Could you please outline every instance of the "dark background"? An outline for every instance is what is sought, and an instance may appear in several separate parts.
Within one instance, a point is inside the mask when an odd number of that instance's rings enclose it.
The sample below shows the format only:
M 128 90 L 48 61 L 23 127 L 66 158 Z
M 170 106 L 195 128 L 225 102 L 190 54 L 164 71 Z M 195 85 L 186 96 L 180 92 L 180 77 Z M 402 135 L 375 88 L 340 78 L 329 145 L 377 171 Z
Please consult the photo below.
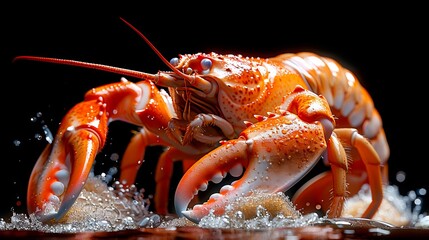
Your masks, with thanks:
M 82 100 L 86 91 L 96 86 L 119 81 L 121 76 L 98 71 L 46 63 L 22 61 L 13 63 L 13 57 L 21 55 L 31 55 L 72 59 L 105 64 L 153 73 L 167 68 L 144 42 L 118 18 L 123 17 L 146 35 L 168 60 L 182 53 L 211 52 L 241 54 L 245 56 L 270 57 L 287 52 L 311 51 L 336 59 L 355 73 L 371 95 L 382 117 L 391 152 L 389 163 L 391 182 L 399 187 L 402 194 L 421 188 L 429 188 L 427 161 L 427 96 L 426 85 L 428 80 L 427 39 L 424 35 L 428 28 L 423 16 L 418 14 L 419 6 L 387 6 L 377 9 L 372 6 L 353 6 L 327 11 L 319 9 L 310 12 L 301 8 L 280 8 L 276 5 L 243 9 L 232 9 L 228 6 L 214 8 L 207 6 L 196 10 L 185 8 L 166 7 L 161 5 L 144 9 L 140 6 L 126 5 L 128 9 L 141 10 L 138 14 L 105 13 L 98 9 L 91 12 L 74 11 L 70 14 L 62 13 L 68 6 L 52 10 L 18 6 L 4 9 L 1 19 L 1 95 L 2 117 L 0 147 L 3 158 L 0 167 L 0 180 L 2 192 L 0 210 L 0 216 L 10 215 L 12 210 L 25 213 L 26 186 L 32 167 L 46 144 L 42 128 L 45 124 L 54 134 L 62 117 L 72 106 Z M 119 122 L 111 123 L 107 147 L 97 159 L 97 173 L 118 164 L 109 159 L 112 153 L 121 154 L 135 127 Z M 147 189 L 147 194 L 151 193 L 153 167 L 154 157 L 148 155 L 140 175 L 139 184 Z M 397 183 L 395 175 L 402 170 L 406 175 L 405 181 Z M 147 154 L 157 155 L 155 148 Z M 424 195 L 424 203 L 428 201 Z

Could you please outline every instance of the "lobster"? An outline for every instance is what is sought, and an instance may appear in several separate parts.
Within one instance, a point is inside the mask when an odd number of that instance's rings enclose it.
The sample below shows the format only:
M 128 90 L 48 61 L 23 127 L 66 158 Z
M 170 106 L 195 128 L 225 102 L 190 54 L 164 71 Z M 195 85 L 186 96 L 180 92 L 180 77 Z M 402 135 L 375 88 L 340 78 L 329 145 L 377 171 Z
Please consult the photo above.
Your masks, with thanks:
M 250 195 L 255 191 L 270 193 L 289 190 L 322 159 L 332 169 L 314 178 L 297 191 L 292 201 L 303 211 L 312 211 L 318 203 L 331 218 L 340 217 L 347 197 L 357 192 L 363 184 L 369 183 L 373 200 L 361 217 L 370 218 L 374 216 L 383 198 L 383 184 L 387 184 L 387 162 L 389 150 L 380 115 L 375 108 L 371 97 L 359 82 L 354 74 L 333 59 L 308 52 L 288 53 L 265 59 L 228 54 L 207 53 L 185 54 L 168 61 L 143 34 L 125 20 L 121 19 L 145 41 L 170 70 L 152 74 L 99 64 L 63 59 L 32 56 L 18 56 L 14 60 L 31 60 L 96 69 L 141 79 L 136 84 L 122 77 L 121 81 L 93 88 L 86 93 L 83 101 L 71 108 L 63 118 L 53 142 L 44 149 L 33 168 L 28 184 L 27 197 L 28 212 L 35 215 L 41 222 L 57 222 L 64 217 L 82 190 L 97 155 L 105 146 L 109 122 L 118 120 L 141 126 L 140 131 L 131 138 L 121 161 L 119 181 L 129 185 L 134 183 L 146 150 L 150 146 L 165 146 L 157 162 L 155 178 L 156 182 L 155 202 L 156 212 L 166 215 L 174 161 L 182 161 L 184 173 L 176 189 L 174 200 L 176 214 L 197 222 L 211 211 L 218 215 L 223 213 L 226 205 L 237 197 Z M 239 180 L 224 186 L 204 203 L 188 207 L 198 192 L 207 190 L 209 182 L 219 183 L 229 174 Z

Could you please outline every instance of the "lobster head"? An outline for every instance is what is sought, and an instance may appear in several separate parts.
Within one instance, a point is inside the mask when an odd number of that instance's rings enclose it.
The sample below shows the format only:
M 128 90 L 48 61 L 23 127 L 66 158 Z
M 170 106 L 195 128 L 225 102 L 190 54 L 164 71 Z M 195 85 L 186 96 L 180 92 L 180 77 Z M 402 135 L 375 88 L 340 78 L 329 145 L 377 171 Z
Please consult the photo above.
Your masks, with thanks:
M 158 74 L 155 80 L 151 79 L 159 85 L 170 87 L 170 92 L 176 105 L 184 106 L 189 102 L 194 103 L 191 105 L 192 117 L 199 113 L 212 113 L 222 117 L 233 125 L 237 134 L 246 128 L 244 122 L 255 122 L 254 114 L 268 113 L 279 106 L 286 95 L 298 85 L 306 86 L 305 82 L 296 75 L 281 67 L 277 68 L 276 62 L 265 59 L 228 54 L 212 53 L 182 54 L 177 58 L 172 58 L 168 64 L 172 71 Z M 180 100 L 186 97 L 192 100 L 181 103 Z M 181 96 L 180 98 L 172 95 Z
M 238 55 L 232 55 L 230 54 L 224 55 L 213 53 L 203 53 L 179 55 L 179 58 L 173 58 L 169 61 L 174 68 L 184 74 L 177 75 L 175 74 L 170 75 L 175 77 L 176 81 L 180 78 L 184 79 L 191 84 L 187 85 L 194 88 L 187 91 L 198 90 L 197 95 L 206 98 L 217 98 L 218 95 L 227 99 L 230 104 L 244 105 L 254 102 L 258 97 L 263 87 L 264 83 L 263 79 L 267 78 L 266 74 L 261 67 L 262 63 L 252 58 L 244 58 Z M 218 104 L 222 104 L 220 101 Z
M 263 79 L 267 78 L 264 68 L 260 68 L 262 62 L 252 58 L 244 58 L 239 55 L 230 55 L 232 54 L 223 55 L 211 52 L 210 54 L 203 53 L 180 55 L 180 58 L 173 58 L 170 62 L 175 68 L 190 76 L 186 78 L 191 82 L 194 82 L 193 78 L 207 81 L 207 84 L 210 83 L 210 88 L 201 88 L 209 97 L 218 91 L 229 96 L 236 104 L 245 104 L 254 101 L 257 97 L 259 92 L 263 86 Z

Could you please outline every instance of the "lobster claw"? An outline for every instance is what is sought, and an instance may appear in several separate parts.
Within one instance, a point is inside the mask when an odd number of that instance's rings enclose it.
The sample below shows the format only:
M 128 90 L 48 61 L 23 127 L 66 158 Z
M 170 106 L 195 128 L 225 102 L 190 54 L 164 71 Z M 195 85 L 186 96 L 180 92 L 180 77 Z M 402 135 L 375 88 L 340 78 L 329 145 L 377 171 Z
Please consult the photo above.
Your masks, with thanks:
M 327 140 L 330 136 L 335 123 L 325 99 L 301 88 L 297 88 L 285 101 L 285 111 L 281 111 L 281 114 L 274 114 L 266 118 L 262 116 L 259 121 L 251 125 L 240 134 L 239 138 L 224 142 L 221 146 L 207 154 L 193 165 L 184 175 L 178 185 L 175 195 L 175 201 L 176 211 L 179 216 L 184 216 L 197 223 L 212 211 L 216 216 L 224 213 L 227 206 L 237 198 L 249 196 L 256 192 L 260 192 L 269 194 L 287 190 L 306 174 L 317 162 L 327 147 Z M 194 206 L 188 210 L 187 208 L 192 199 L 200 191 L 206 191 L 209 180 L 217 184 L 229 173 L 234 177 L 241 177 L 230 185 L 223 186 L 218 193 L 213 194 L 207 202 Z
M 245 130 L 239 139 L 230 140 L 208 154 L 192 166 L 184 175 L 177 188 L 175 198 L 176 211 L 179 216 L 184 216 L 197 223 L 212 210 L 215 215 L 223 214 L 227 206 L 232 203 L 238 197 L 250 196 L 254 192 L 260 192 L 270 194 L 287 190 L 307 172 L 313 167 L 326 147 L 323 134 L 324 130 L 321 124 L 307 124 L 292 114 L 284 116 L 273 119 L 265 120 L 257 127 Z M 193 197 L 200 190 L 205 190 L 209 180 L 218 183 L 228 172 L 235 177 L 242 174 L 241 178 L 229 185 L 223 186 L 219 193 L 213 194 L 207 202 L 195 206 L 187 211 L 187 206 Z M 301 139 L 294 136 L 304 133 L 304 129 L 315 134 L 309 134 Z M 308 139 L 321 139 L 317 143 Z M 261 128 L 265 128 L 268 134 L 264 134 Z M 272 133 L 278 129 L 278 136 Z M 253 131 L 258 127 L 259 131 Z M 286 142 L 292 138 L 292 142 Z
M 29 214 L 34 214 L 41 222 L 59 221 L 68 211 L 79 195 L 90 173 L 96 155 L 104 144 L 106 138 L 108 117 L 105 110 L 105 104 L 100 104 L 101 99 L 97 100 L 84 101 L 72 108 L 62 121 L 54 142 L 46 147 L 35 164 L 30 177 L 27 195 L 27 204 Z

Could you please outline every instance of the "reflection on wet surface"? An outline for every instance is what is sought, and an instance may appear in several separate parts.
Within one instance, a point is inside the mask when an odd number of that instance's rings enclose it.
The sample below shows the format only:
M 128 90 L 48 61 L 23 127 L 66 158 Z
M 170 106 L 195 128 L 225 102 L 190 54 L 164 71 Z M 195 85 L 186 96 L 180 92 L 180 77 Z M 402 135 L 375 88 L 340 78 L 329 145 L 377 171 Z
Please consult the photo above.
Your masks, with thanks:
M 95 231 L 89 232 L 67 233 L 57 233 L 26 230 L 6 230 L 0 231 L 0 235 L 1 239 L 10 237 L 17 238 L 23 237 L 31 239 L 51 239 L 55 238 L 68 239 L 139 239 L 236 239 L 335 239 L 404 239 L 429 238 L 429 229 L 409 227 L 401 228 L 396 227 L 377 221 L 373 221 L 362 219 L 339 218 L 337 219 L 321 221 L 310 226 L 300 227 L 288 227 L 264 229 L 240 229 L 204 228 L 196 226 L 190 226 L 163 228 L 144 228 L 130 229 L 111 232 L 99 232 Z

